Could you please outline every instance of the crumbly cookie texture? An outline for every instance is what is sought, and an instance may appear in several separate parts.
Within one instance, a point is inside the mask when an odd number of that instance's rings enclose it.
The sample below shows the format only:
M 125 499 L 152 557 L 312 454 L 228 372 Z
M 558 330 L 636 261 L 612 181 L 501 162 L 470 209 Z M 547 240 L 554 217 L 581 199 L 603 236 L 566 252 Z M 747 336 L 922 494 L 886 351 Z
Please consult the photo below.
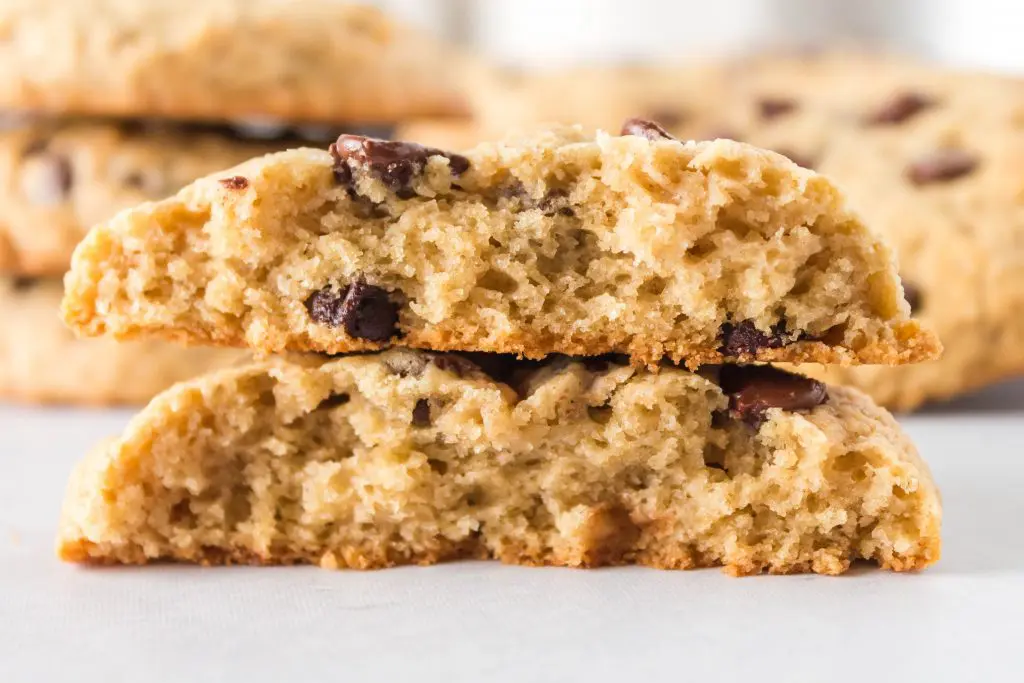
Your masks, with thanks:
M 465 558 L 496 558 L 508 563 L 589 566 L 631 563 L 677 569 L 721 565 L 732 574 L 814 572 L 839 575 L 860 557 L 898 571 L 922 568 L 940 558 L 940 501 L 928 470 L 890 415 L 859 393 L 765 367 L 729 366 L 700 375 L 672 367 L 655 374 L 610 360 L 554 358 L 544 363 L 526 363 L 488 354 L 465 356 L 396 349 L 378 354 L 257 363 L 178 385 L 157 398 L 132 421 L 121 438 L 101 444 L 75 469 L 60 522 L 58 552 L 64 560 L 93 563 L 142 563 L 164 559 L 205 563 L 311 563 L 330 568 L 373 568 Z
M 66 120 L 14 119 L 0 129 L 0 271 L 22 275 L 54 275 L 66 272 L 74 248 L 92 225 L 136 204 L 172 195 L 194 179 L 260 155 L 304 144 L 296 135 L 280 135 L 271 130 L 250 131 L 224 126 L 173 125 L 164 123 L 136 121 L 108 122 Z
M 526 139 L 478 146 L 465 156 L 405 143 L 343 135 L 329 152 L 306 148 L 264 157 L 194 183 L 171 199 L 130 210 L 93 229 L 77 250 L 66 282 L 65 321 L 82 335 L 156 336 L 249 347 L 268 352 L 309 350 L 330 353 L 375 349 L 391 344 L 430 349 L 505 352 L 538 358 L 554 352 L 586 356 L 617 351 L 652 365 L 664 357 L 693 366 L 723 360 L 902 364 L 932 358 L 940 348 L 935 336 L 910 318 L 891 251 L 848 210 L 839 191 L 824 177 L 798 167 L 781 156 L 729 141 L 696 144 L 675 141 L 647 122 L 633 120 L 621 136 L 587 136 L 578 127 L 548 130 Z
M 222 0 L 214 3 L 203 0 L 75 0 L 3 0 L 0 4 L 0 106 L 61 114 L 135 116 L 220 120 L 259 116 L 291 121 L 393 121 L 409 116 L 458 114 L 465 110 L 456 76 L 467 59 L 423 34 L 396 24 L 375 8 L 325 0 Z
M 832 382 L 848 383 L 868 392 L 877 402 L 907 411 L 929 400 L 947 398 L 1024 372 L 1024 320 L 1017 312 L 1024 309 L 1024 177 L 1020 161 L 1024 152 L 1024 92 L 1018 79 L 983 74 L 959 73 L 896 60 L 828 54 L 817 58 L 778 58 L 758 60 L 734 70 L 735 97 L 721 114 L 717 128 L 730 128 L 737 138 L 786 153 L 836 180 L 848 195 L 852 206 L 895 247 L 913 313 L 934 329 L 946 347 L 941 359 L 910 368 L 824 368 L 818 373 Z M 777 103 L 774 115 L 764 117 L 764 101 Z
M 142 406 L 158 393 L 176 383 L 210 371 L 245 361 L 250 354 L 231 349 L 185 348 L 157 340 L 120 343 L 105 339 L 78 340 L 61 322 L 59 312 L 62 289 L 60 279 L 40 280 L 0 278 L 0 317 L 4 322 L 0 327 L 0 397 L 31 403 L 102 406 L 128 404 Z

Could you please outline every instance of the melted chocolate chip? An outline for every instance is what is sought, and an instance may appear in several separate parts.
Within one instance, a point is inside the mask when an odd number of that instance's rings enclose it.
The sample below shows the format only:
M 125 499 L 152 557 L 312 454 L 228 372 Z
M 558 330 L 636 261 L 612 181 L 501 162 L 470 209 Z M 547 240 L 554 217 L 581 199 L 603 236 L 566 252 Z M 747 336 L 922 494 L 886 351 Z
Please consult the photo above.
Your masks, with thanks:
M 541 367 L 541 362 L 518 358 L 512 354 L 496 354 L 476 352 L 469 352 L 462 354 L 476 365 L 487 375 L 496 381 L 515 387 L 517 383 L 516 379 L 524 373 Z
M 796 100 L 781 98 L 766 97 L 759 100 L 757 104 L 760 117 L 765 120 L 771 120 L 795 110 L 797 106 Z
M 935 100 L 919 93 L 911 92 L 901 92 L 895 94 L 882 104 L 880 108 L 867 117 L 866 122 L 872 125 L 894 125 L 903 123 L 922 111 L 934 105 Z
M 778 408 L 788 411 L 809 410 L 824 403 L 828 397 L 826 386 L 818 381 L 769 366 L 748 366 L 726 365 L 721 367 L 720 386 L 729 399 L 729 411 L 731 416 L 758 428 L 765 421 L 767 409 Z
M 426 427 L 431 425 L 431 415 L 430 406 L 428 400 L 420 398 L 416 403 L 412 412 L 412 425 L 418 427 Z
M 317 406 L 317 410 L 328 409 L 338 407 L 349 403 L 350 399 L 350 395 L 346 393 L 339 393 L 331 395 L 325 399 Z
M 410 142 L 388 141 L 356 135 L 343 134 L 328 148 L 334 160 L 333 170 L 336 180 L 342 185 L 350 188 L 354 186 L 353 172 L 358 170 L 368 172 L 378 178 L 391 190 L 403 198 L 411 198 L 414 194 L 412 187 L 413 181 L 422 173 L 430 157 L 443 156 L 449 160 L 451 172 L 455 175 L 460 175 L 468 170 L 470 163 L 466 157 Z
M 231 177 L 221 178 L 218 182 L 226 188 L 233 190 L 243 190 L 247 188 L 249 184 L 249 182 L 247 178 L 243 176 L 233 176 Z
M 978 158 L 973 154 L 967 151 L 958 149 L 946 149 L 937 151 L 910 164 L 906 170 L 906 176 L 914 184 L 918 186 L 952 181 L 969 174 L 978 166 Z
M 390 299 L 389 292 L 379 287 L 369 284 L 359 279 L 349 287 L 341 307 L 341 321 L 349 335 L 356 338 L 379 342 L 386 341 L 396 334 L 396 328 L 398 320 L 398 305 Z
M 378 342 L 387 341 L 397 333 L 398 305 L 392 301 L 387 291 L 374 285 L 359 280 L 337 293 L 329 287 L 314 292 L 304 303 L 312 319 L 316 322 L 333 327 L 343 326 L 347 334 L 355 338 Z
M 666 140 L 674 140 L 676 139 L 658 124 L 653 121 L 640 118 L 630 118 L 625 121 L 619 134 L 623 136 L 629 135 L 646 138 L 651 141 Z
M 721 328 L 721 345 L 718 351 L 725 357 L 735 357 L 745 354 L 755 354 L 760 348 L 780 348 L 786 345 L 789 339 L 786 333 L 786 325 L 784 320 L 771 327 L 769 335 L 758 329 L 751 320 L 745 320 L 738 323 L 724 323 Z
M 919 288 L 913 284 L 906 281 L 903 282 L 904 293 L 904 297 L 908 304 L 912 313 L 916 313 L 921 309 L 923 302 L 923 294 Z

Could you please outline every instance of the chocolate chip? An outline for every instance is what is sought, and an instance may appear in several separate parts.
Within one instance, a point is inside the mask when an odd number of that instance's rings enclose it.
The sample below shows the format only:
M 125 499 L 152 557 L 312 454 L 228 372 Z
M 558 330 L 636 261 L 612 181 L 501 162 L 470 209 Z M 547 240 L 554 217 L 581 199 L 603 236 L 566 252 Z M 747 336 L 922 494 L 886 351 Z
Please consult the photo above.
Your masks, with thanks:
M 460 378 L 463 378 L 478 373 L 482 373 L 480 367 L 468 359 L 456 354 L 451 353 L 433 356 L 432 362 L 435 366 L 442 370 L 453 374 Z
M 761 118 L 765 120 L 771 120 L 795 110 L 797 106 L 796 100 L 781 98 L 766 97 L 761 99 L 757 102 L 758 110 Z
M 512 354 L 499 354 L 475 352 L 469 352 L 462 354 L 479 367 L 481 371 L 494 380 L 515 387 L 518 376 L 525 372 L 535 370 L 541 366 L 541 362 L 518 358 Z
M 416 403 L 412 412 L 412 425 L 418 427 L 425 427 L 430 426 L 431 422 L 430 406 L 428 400 L 420 398 Z
M 729 399 L 730 415 L 757 428 L 764 422 L 767 409 L 780 408 L 787 411 L 809 410 L 824 403 L 828 397 L 826 385 L 818 381 L 769 366 L 724 365 L 721 369 L 720 386 Z
M 341 326 L 340 310 L 342 302 L 347 292 L 347 287 L 337 293 L 328 286 L 312 293 L 305 301 L 305 306 L 313 321 L 333 327 Z
M 379 342 L 386 341 L 396 334 L 396 328 L 398 320 L 398 305 L 392 301 L 387 291 L 377 286 L 368 284 L 364 281 L 358 280 L 349 287 L 340 310 L 341 321 L 349 335 L 356 338 Z
M 328 409 L 338 407 L 347 404 L 350 400 L 350 395 L 346 393 L 339 393 L 331 395 L 325 399 L 317 406 L 317 410 Z
M 621 130 L 620 135 L 625 136 L 629 135 L 646 138 L 651 141 L 666 140 L 676 140 L 665 129 L 653 121 L 636 117 L 625 120 Z
M 328 148 L 334 160 L 333 170 L 336 179 L 341 185 L 352 188 L 354 184 L 353 171 L 366 171 L 380 179 L 388 188 L 404 199 L 413 196 L 412 183 L 423 171 L 430 157 L 441 156 L 448 158 L 452 174 L 460 175 L 469 169 L 470 162 L 466 157 L 410 142 L 388 141 L 356 135 L 343 134 Z
M 34 287 L 41 279 L 37 277 L 27 276 L 16 276 L 11 279 L 11 286 L 14 292 L 24 292 Z
M 893 95 L 878 109 L 866 118 L 866 123 L 876 125 L 888 125 L 901 124 L 922 111 L 934 105 L 935 101 L 931 98 L 916 92 L 901 92 Z
M 25 157 L 34 156 L 42 153 L 46 151 L 49 144 L 47 140 L 41 139 L 34 139 L 27 144 L 22 150 L 22 156 Z
M 549 191 L 540 201 L 537 205 L 546 216 L 552 216 L 556 215 L 571 216 L 575 215 L 574 211 L 569 205 L 569 192 L 563 189 L 557 188 Z
M 520 180 L 514 179 L 501 187 L 497 192 L 498 197 L 508 200 L 517 200 L 522 201 L 529 196 Z
M 125 186 L 136 189 L 142 189 L 145 184 L 145 178 L 140 172 L 134 171 L 125 176 L 122 181 Z
M 347 334 L 355 338 L 378 342 L 387 341 L 397 333 L 398 305 L 392 301 L 388 292 L 382 288 L 368 284 L 361 279 L 337 293 L 328 286 L 315 292 L 306 300 L 305 305 L 312 319 L 316 322 L 334 327 L 343 326 Z
M 30 159 L 24 167 L 21 179 L 22 190 L 31 203 L 41 206 L 53 206 L 64 203 L 73 185 L 73 170 L 70 161 L 65 155 L 42 148 L 32 154 Z
M 718 351 L 725 357 L 735 357 L 745 354 L 755 354 L 760 348 L 780 348 L 786 345 L 789 341 L 786 331 L 785 321 L 781 321 L 770 328 L 770 333 L 766 334 L 757 328 L 752 320 L 745 320 L 738 323 L 724 323 L 720 329 L 721 345 Z
M 906 176 L 914 184 L 918 186 L 935 183 L 948 182 L 969 174 L 978 166 L 978 158 L 973 154 L 961 149 L 945 149 L 937 151 L 910 164 L 906 170 Z
M 919 311 L 923 303 L 923 294 L 919 288 L 913 284 L 906 281 L 903 282 L 904 293 L 904 297 L 910 307 L 911 313 L 915 313 Z
M 234 176 L 230 177 L 222 178 L 217 181 L 226 188 L 233 190 L 243 190 L 247 188 L 249 184 L 248 179 L 242 176 Z

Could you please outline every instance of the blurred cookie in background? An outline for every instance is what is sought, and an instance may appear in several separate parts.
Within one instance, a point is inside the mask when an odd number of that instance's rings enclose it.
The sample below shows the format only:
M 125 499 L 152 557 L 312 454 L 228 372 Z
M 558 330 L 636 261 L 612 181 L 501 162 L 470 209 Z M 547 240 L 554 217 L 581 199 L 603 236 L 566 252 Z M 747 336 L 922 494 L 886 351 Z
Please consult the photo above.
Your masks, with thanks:
M 170 342 L 153 341 L 121 343 L 108 339 L 78 340 L 61 322 L 58 312 L 62 291 L 60 279 L 22 279 L 0 278 L 0 376 L 0 397 L 31 403 L 93 405 L 143 404 L 159 392 L 180 381 L 249 358 L 243 351 L 209 348 L 186 348 Z
M 21 275 L 58 275 L 66 271 L 73 249 L 91 226 L 126 208 L 170 195 L 196 178 L 228 168 L 248 158 L 293 147 L 309 146 L 324 147 L 341 132 L 366 132 L 379 136 L 389 136 L 390 126 L 363 127 L 341 124 L 334 126 L 201 125 L 151 121 L 20 118 L 9 122 L 0 132 L 0 271 Z
M 219 120 L 267 117 L 289 121 L 394 121 L 405 117 L 461 114 L 466 109 L 458 84 L 458 67 L 465 58 L 441 42 L 395 21 L 372 7 L 326 0 L 223 0 L 217 3 L 200 0 L 0 0 L 0 108 L 33 110 L 65 114 Z

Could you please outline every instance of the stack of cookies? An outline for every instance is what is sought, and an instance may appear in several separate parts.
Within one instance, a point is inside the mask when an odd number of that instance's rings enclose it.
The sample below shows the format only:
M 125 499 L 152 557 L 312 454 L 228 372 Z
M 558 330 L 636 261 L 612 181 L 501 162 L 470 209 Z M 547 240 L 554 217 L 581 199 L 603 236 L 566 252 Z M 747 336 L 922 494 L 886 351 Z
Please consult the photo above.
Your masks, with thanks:
M 619 135 L 556 127 L 459 153 L 345 134 L 327 149 L 297 149 L 266 156 L 197 181 L 167 200 L 140 206 L 94 228 L 77 249 L 66 282 L 63 318 L 79 334 L 249 347 L 266 359 L 183 382 L 152 400 L 119 438 L 101 443 L 73 472 L 57 542 L 61 557 L 76 562 L 314 563 L 324 567 L 371 568 L 463 558 L 496 558 L 510 563 L 585 566 L 633 563 L 669 569 L 720 565 L 733 573 L 843 572 L 858 558 L 900 571 L 924 567 L 939 558 L 941 504 L 926 466 L 892 417 L 856 390 L 824 384 L 769 363 L 908 364 L 936 357 L 936 336 L 911 318 L 891 250 L 859 220 L 831 181 L 777 154 L 732 141 L 680 142 L 650 121 L 629 120 Z
M 194 179 L 260 155 L 306 144 L 326 144 L 343 131 L 364 130 L 386 137 L 394 123 L 408 116 L 460 114 L 465 109 L 452 80 L 454 58 L 446 48 L 368 8 L 321 0 L 296 3 L 283 0 L 224 0 L 213 3 L 196 0 L 0 0 L 0 108 L 33 113 L 8 116 L 0 130 L 0 307 L 0 395 L 28 400 L 82 403 L 142 403 L 175 382 L 246 357 L 235 350 L 185 349 L 153 340 L 117 345 L 105 340 L 76 341 L 59 322 L 60 281 L 75 246 L 89 226 L 139 202 L 167 197 Z

